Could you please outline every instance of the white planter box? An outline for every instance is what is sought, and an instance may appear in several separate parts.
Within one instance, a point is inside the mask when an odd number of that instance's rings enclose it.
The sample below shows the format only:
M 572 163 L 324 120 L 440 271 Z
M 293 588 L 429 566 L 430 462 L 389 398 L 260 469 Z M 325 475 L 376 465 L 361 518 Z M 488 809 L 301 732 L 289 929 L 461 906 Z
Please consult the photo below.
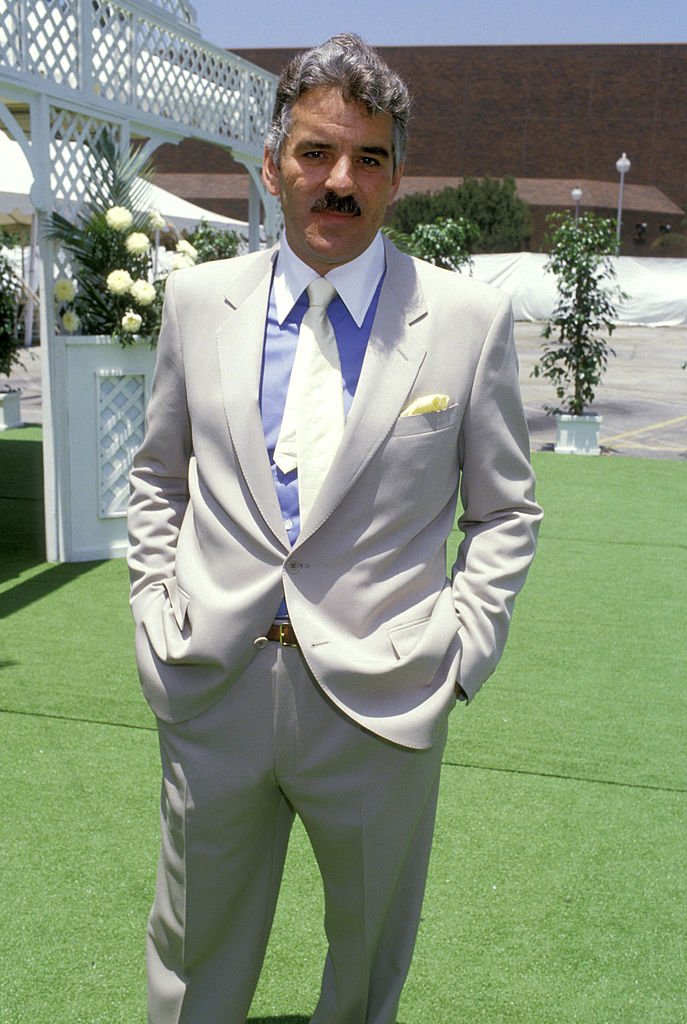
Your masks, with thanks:
M 557 433 L 554 451 L 560 454 L 600 455 L 600 448 L 599 439 L 602 416 L 587 414 L 578 416 L 567 414 L 556 415 Z
M 107 337 L 58 337 L 53 342 L 63 353 L 61 386 L 55 389 L 60 410 L 57 416 L 59 431 L 56 441 L 62 532 L 59 561 L 83 561 L 121 556 L 126 553 L 127 541 L 126 513 L 128 494 L 128 473 L 135 453 L 143 437 L 145 409 L 150 392 L 156 352 L 145 343 L 124 347 Z
M 18 389 L 10 391 L 0 391 L 0 431 L 21 427 L 22 423 L 20 409 L 20 397 L 21 393 Z

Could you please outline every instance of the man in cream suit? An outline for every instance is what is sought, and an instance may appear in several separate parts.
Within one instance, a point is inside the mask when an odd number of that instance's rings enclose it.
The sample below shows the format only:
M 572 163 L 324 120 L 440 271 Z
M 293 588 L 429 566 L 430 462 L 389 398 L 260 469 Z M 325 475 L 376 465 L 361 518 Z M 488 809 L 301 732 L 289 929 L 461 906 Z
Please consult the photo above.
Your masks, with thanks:
M 456 701 L 471 699 L 502 656 L 513 604 L 533 556 L 541 509 L 535 504 L 508 299 L 493 289 L 402 255 L 378 233 L 401 179 L 409 101 L 406 88 L 373 51 L 354 36 L 340 36 L 296 58 L 282 74 L 262 169 L 267 188 L 282 199 L 286 233 L 277 249 L 177 272 L 169 278 L 147 434 L 132 471 L 130 562 L 138 664 L 144 692 L 158 720 L 163 773 L 159 875 L 148 938 L 150 1024 L 243 1024 L 259 977 L 293 817 L 301 816 L 323 878 L 328 949 L 314 1024 L 393 1024 L 412 953 L 422 902 L 448 717 Z M 324 400 L 301 363 L 309 330 L 339 382 Z M 323 410 L 336 439 L 319 477 L 310 477 L 308 434 Z M 448 577 L 446 545 L 460 490 L 463 540 Z M 307 327 L 319 287 L 333 295 L 316 328 Z

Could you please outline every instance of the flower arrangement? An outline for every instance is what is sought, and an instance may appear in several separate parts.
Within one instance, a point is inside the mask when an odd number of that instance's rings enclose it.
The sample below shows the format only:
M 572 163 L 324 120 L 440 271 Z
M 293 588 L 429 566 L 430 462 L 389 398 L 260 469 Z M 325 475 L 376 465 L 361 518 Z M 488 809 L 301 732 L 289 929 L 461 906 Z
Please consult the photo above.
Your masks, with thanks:
M 85 201 L 73 224 L 60 214 L 52 213 L 49 236 L 57 240 L 67 255 L 73 277 L 60 277 L 53 286 L 59 329 L 68 333 L 107 334 L 126 346 L 139 339 L 155 344 L 159 332 L 165 283 L 168 273 L 158 270 L 158 246 L 160 233 L 168 227 L 161 215 L 150 208 L 148 178 L 152 166 L 138 154 L 123 158 L 110 135 L 104 130 L 92 145 L 96 166 L 88 181 Z M 178 239 L 171 263 L 171 270 L 186 268 L 208 259 L 235 255 L 239 244 L 237 235 L 216 230 L 201 222 L 190 239 Z
M 107 334 L 126 346 L 136 339 L 155 343 L 159 331 L 166 274 L 157 274 L 155 255 L 160 231 L 167 227 L 158 211 L 149 210 L 147 177 L 151 166 L 137 154 L 126 158 L 121 156 L 111 136 L 104 131 L 92 145 L 97 165 L 88 182 L 85 202 L 74 223 L 53 212 L 49 234 L 59 242 L 67 255 L 73 277 L 60 277 L 53 287 L 59 328 L 68 333 Z M 193 247 L 188 243 L 177 252 L 185 267 L 193 264 Z

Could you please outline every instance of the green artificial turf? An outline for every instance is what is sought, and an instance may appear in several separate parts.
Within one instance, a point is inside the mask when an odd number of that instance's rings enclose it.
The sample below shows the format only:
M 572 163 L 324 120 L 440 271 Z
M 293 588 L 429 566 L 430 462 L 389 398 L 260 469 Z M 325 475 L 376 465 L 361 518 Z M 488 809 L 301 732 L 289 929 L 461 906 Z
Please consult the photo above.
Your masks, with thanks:
M 447 745 L 434 851 L 417 951 L 399 1014 L 399 1024 L 679 1024 L 687 1018 L 684 988 L 686 879 L 684 868 L 684 825 L 686 805 L 684 597 L 687 549 L 683 510 L 687 507 L 687 470 L 680 462 L 535 455 L 545 517 L 538 556 L 516 609 L 511 638 L 500 668 L 471 705 L 455 711 Z M 27 429 L 0 434 L 0 716 L 3 792 L 0 838 L 3 876 L 0 1024 L 145 1024 L 143 941 L 157 854 L 158 753 L 152 719 L 140 696 L 134 667 L 125 565 L 120 561 L 61 566 L 45 564 L 41 534 L 40 430 Z M 295 826 L 276 921 L 249 1024 L 306 1024 L 317 996 L 325 945 L 318 872 L 301 827 Z
M 683 511 L 687 506 L 687 466 L 679 462 L 541 455 L 533 457 L 539 480 L 538 497 L 545 511 L 538 552 L 526 586 L 516 606 L 509 646 L 497 671 L 470 707 L 454 717 L 446 757 L 456 763 L 513 769 L 654 786 L 687 789 L 687 759 L 684 755 L 684 737 L 675 724 L 685 721 L 687 709 L 685 619 L 685 595 L 687 575 L 687 525 Z

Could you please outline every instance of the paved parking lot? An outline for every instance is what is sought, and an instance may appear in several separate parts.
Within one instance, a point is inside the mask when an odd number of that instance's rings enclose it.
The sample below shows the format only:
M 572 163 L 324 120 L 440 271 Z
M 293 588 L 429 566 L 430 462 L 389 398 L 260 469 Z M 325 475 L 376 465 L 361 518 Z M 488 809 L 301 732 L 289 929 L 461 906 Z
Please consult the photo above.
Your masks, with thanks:
M 602 416 L 601 445 L 603 454 L 668 459 L 687 459 L 687 371 L 681 368 L 687 359 L 687 327 L 673 328 L 621 327 L 613 333 L 611 344 L 617 355 L 609 358 L 608 369 L 597 392 L 592 411 Z M 541 324 L 518 322 L 515 330 L 516 344 L 520 361 L 520 378 L 533 450 L 551 450 L 555 436 L 554 419 L 545 413 L 544 406 L 555 404 L 555 391 L 548 381 L 530 377 L 531 370 L 537 359 L 541 344 Z
M 608 455 L 687 460 L 687 371 L 681 368 L 687 358 L 687 328 L 623 327 L 614 332 L 611 343 L 617 354 L 609 360 L 609 368 L 598 391 L 593 411 L 603 416 L 601 435 L 602 452 Z M 534 450 L 550 450 L 555 438 L 555 422 L 543 408 L 555 400 L 553 388 L 547 381 L 529 376 L 540 349 L 542 324 L 518 321 L 515 332 L 520 364 L 521 386 Z M 19 369 L 12 375 L 12 382 L 22 388 L 22 418 L 27 423 L 42 423 L 40 349 L 34 348 L 23 353 L 25 369 Z

